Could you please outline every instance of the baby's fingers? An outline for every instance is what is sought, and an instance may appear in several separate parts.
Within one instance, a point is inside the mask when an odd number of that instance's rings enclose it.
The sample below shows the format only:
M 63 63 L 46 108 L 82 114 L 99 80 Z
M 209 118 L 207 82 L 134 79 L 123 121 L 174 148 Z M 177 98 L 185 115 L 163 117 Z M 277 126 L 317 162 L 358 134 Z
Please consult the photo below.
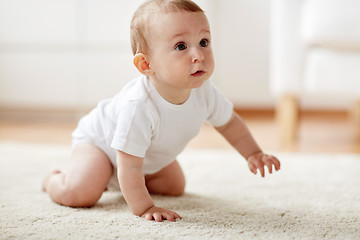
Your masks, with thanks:
M 267 162 L 268 162 L 273 165 L 274 165 L 276 171 L 280 170 L 280 161 L 275 157 L 271 155 L 269 157 L 268 155 Z
M 163 218 L 161 214 L 162 213 L 156 212 L 152 212 L 154 213 L 149 213 L 145 215 L 145 219 L 150 221 L 155 220 L 157 222 L 162 222 Z
M 153 220 L 157 222 L 161 222 L 164 220 L 166 220 L 174 222 L 177 220 L 175 219 L 181 219 L 181 218 L 177 213 L 170 211 L 156 211 L 145 214 L 144 217 L 145 219 L 151 221 Z
M 182 219 L 182 217 L 176 213 L 174 212 L 172 212 L 175 219 L 175 220 L 178 219 Z
M 153 217 L 156 222 L 162 222 L 163 218 L 161 213 L 157 212 L 154 212 Z
M 249 167 L 250 171 L 256 175 L 257 173 L 257 169 L 255 165 L 253 164 L 249 164 Z
M 265 177 L 265 174 L 264 165 L 261 164 L 261 166 L 259 163 L 258 168 L 260 171 L 262 177 Z
M 276 172 L 277 171 L 280 170 L 280 166 L 281 166 L 280 162 L 276 157 L 272 156 L 273 158 L 273 160 L 272 161 L 275 167 Z
M 263 177 L 265 176 L 264 165 L 264 164 L 260 162 L 255 162 L 257 163 L 251 163 L 249 166 L 249 167 L 252 173 L 253 172 L 255 174 L 257 174 L 257 170 L 259 170 L 261 174 L 262 178 Z
M 274 166 L 276 171 L 280 170 L 280 161 L 275 157 L 271 155 L 268 155 L 264 160 L 264 162 L 267 167 L 270 174 L 272 173 L 272 170 L 274 164 Z
M 144 216 L 145 219 L 150 221 L 154 219 L 153 216 L 153 214 L 149 213 Z
M 273 163 L 268 159 L 265 160 L 265 165 L 266 165 L 270 174 L 272 174 L 272 165 Z

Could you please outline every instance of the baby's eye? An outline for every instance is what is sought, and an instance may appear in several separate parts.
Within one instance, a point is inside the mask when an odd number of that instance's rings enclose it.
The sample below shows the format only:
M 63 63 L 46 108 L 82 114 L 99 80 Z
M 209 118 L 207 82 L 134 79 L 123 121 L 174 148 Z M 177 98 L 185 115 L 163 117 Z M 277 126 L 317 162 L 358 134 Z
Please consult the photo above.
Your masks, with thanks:
M 188 49 L 187 48 L 187 47 L 184 43 L 180 43 L 176 45 L 175 49 L 180 51 Z
M 202 39 L 199 44 L 201 47 L 207 47 L 209 43 L 210 42 L 206 39 Z

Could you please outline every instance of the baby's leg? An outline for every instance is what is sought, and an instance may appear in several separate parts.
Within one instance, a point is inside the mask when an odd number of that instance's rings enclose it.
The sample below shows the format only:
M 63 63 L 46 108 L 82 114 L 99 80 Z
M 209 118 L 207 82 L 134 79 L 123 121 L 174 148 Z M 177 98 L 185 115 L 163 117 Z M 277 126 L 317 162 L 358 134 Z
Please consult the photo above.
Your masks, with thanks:
M 145 178 L 147 188 L 150 193 L 160 194 L 174 196 L 178 196 L 183 194 L 185 186 L 185 178 L 182 170 L 178 162 L 175 160 L 174 162 L 162 169 L 158 172 L 154 174 L 146 175 Z
M 73 151 L 72 156 L 68 170 L 64 173 L 57 171 L 52 171 L 45 179 L 43 183 L 43 190 L 47 192 L 54 201 L 62 205 L 73 207 L 89 207 L 94 205 L 98 201 L 105 189 L 113 173 L 113 168 L 106 154 L 96 146 L 86 143 L 81 143 L 76 145 Z

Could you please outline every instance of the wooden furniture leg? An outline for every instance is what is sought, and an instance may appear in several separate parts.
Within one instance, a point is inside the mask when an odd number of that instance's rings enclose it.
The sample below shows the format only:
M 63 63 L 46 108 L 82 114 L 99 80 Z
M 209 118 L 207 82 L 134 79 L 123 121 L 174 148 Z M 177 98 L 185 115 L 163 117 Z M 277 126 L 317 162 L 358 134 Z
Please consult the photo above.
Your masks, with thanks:
M 352 122 L 355 128 L 355 135 L 359 140 L 360 138 L 360 100 L 357 100 L 353 105 L 352 109 L 350 110 L 350 114 Z
M 276 117 L 277 123 L 279 127 L 280 135 L 281 140 L 285 143 L 292 143 L 297 137 L 298 130 L 299 110 L 299 106 L 297 97 L 292 95 L 287 95 L 281 97 L 276 107 Z

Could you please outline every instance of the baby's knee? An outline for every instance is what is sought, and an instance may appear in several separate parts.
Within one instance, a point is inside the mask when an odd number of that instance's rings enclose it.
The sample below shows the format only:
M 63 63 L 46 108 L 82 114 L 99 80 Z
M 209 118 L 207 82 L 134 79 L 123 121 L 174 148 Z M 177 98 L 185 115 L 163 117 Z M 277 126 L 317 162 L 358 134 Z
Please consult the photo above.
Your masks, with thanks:
M 169 183 L 167 194 L 165 195 L 176 196 L 180 196 L 184 194 L 185 188 L 185 180 L 180 180 L 170 184 Z
M 166 195 L 173 196 L 180 196 L 184 194 L 184 188 L 180 188 L 178 189 L 174 189 L 170 190 L 168 194 Z
M 78 188 L 74 187 L 76 188 L 67 188 L 63 195 L 64 197 L 61 203 L 62 205 L 70 207 L 91 207 L 95 205 L 101 196 L 101 194 L 96 193 L 90 190 L 87 190 L 82 188 Z

